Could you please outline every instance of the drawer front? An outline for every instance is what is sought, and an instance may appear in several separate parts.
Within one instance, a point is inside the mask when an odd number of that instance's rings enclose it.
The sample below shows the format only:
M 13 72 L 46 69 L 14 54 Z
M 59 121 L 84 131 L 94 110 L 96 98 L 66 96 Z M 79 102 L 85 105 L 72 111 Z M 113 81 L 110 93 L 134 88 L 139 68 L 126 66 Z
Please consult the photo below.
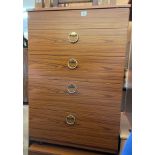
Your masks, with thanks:
M 29 49 L 31 54 L 51 54 L 62 55 L 68 53 L 72 55 L 76 54 L 83 55 L 90 55 L 95 56 L 93 55 L 108 56 L 125 56 L 126 45 L 127 37 L 127 28 L 121 29 L 76 29 L 76 26 L 75 28 L 68 30 L 64 29 L 60 30 L 29 30 Z M 75 39 L 78 40 L 76 43 L 71 43 L 72 39 L 71 41 L 70 33 L 73 33 L 74 31 L 77 36 L 78 34 L 78 37 L 74 36 Z
M 105 151 L 117 152 L 118 144 L 119 128 L 119 121 L 120 115 L 118 106 L 111 106 L 114 105 L 120 105 L 120 100 L 111 101 L 102 101 L 94 100 L 94 104 L 87 102 L 84 103 L 83 101 L 79 100 L 78 104 L 72 100 L 59 100 L 42 100 L 38 101 L 38 100 L 31 101 L 30 107 L 29 112 L 30 110 L 30 117 L 29 115 L 30 123 L 29 122 L 30 131 L 29 129 L 30 139 L 35 140 L 51 143 L 58 144 L 62 144 L 64 145 L 88 148 Z
M 118 83 L 117 83 L 114 81 L 104 81 L 106 80 L 94 82 L 92 79 L 91 81 L 87 80 L 75 79 L 70 80 L 70 78 L 62 79 L 59 78 L 59 79 L 50 78 L 46 79 L 43 77 L 39 77 L 41 78 L 29 78 L 29 99 L 33 99 L 34 97 L 46 99 L 51 100 L 55 98 L 56 97 L 60 97 L 64 99 L 67 98 L 71 99 L 71 96 L 68 96 L 72 94 L 72 98 L 73 97 L 78 99 L 79 97 L 87 100 L 92 99 L 93 97 L 101 99 L 103 98 L 107 100 L 112 100 L 117 98 L 120 93 L 122 86 L 122 82 Z M 69 93 L 73 90 L 75 90 L 75 93 Z M 45 95 L 46 93 L 46 97 Z
M 111 28 L 126 28 L 128 25 L 129 13 L 129 9 L 127 8 L 117 8 L 113 9 L 103 9 L 83 10 L 74 10 L 50 11 L 30 12 L 29 13 L 29 30 L 46 29 L 46 30 L 53 29 L 70 29 L 75 28 L 75 27 L 80 29 L 82 28 L 86 29 L 93 28 L 106 28 L 104 29 Z M 81 16 L 81 11 L 86 11 L 85 14 L 85 16 Z
M 70 148 L 61 146 L 51 145 L 43 145 L 35 144 L 35 143 L 31 145 L 29 149 L 29 155 L 108 155 L 105 153 L 100 153 L 94 152 L 83 150 Z
M 71 53 L 59 56 L 55 55 L 57 54 L 56 53 L 51 55 L 41 55 L 29 54 L 29 77 L 32 78 L 38 78 L 51 79 L 59 80 L 60 79 L 75 81 L 78 80 L 83 80 L 93 82 L 102 82 L 102 84 L 107 83 L 113 82 L 114 83 L 122 83 L 124 71 L 124 62 L 125 58 L 123 57 L 104 57 L 99 55 L 89 56 L 72 55 Z M 76 68 L 71 68 L 69 67 L 73 65 L 69 63 L 71 59 L 72 60 L 72 58 L 77 61 L 77 65 Z M 71 79 L 66 79 L 69 78 Z

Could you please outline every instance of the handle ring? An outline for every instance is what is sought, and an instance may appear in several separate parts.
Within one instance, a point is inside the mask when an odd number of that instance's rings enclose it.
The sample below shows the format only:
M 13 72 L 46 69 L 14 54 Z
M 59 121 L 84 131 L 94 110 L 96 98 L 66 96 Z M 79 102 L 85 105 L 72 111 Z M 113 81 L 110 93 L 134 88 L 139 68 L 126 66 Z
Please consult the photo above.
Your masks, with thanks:
M 67 64 L 69 69 L 73 69 L 77 68 L 78 64 L 78 61 L 76 59 L 72 58 L 68 60 L 68 64 Z
M 79 35 L 75 32 L 71 32 L 70 34 L 69 32 L 68 38 L 70 43 L 76 43 L 79 39 Z
M 74 84 L 70 84 L 67 86 L 67 90 L 69 94 L 73 94 L 77 92 L 77 86 Z
M 66 123 L 69 125 L 74 125 L 76 120 L 75 116 L 74 116 L 70 114 L 71 115 L 66 116 Z

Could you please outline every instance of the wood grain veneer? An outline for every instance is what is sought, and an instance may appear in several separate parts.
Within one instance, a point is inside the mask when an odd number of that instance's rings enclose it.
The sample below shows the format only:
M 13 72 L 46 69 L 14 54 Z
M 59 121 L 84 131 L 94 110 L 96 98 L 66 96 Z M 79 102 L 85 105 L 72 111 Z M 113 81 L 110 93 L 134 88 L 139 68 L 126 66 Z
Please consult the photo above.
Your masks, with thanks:
M 30 118 L 29 130 L 31 140 L 46 142 L 84 148 L 116 153 L 118 146 L 118 140 L 120 124 L 120 107 L 122 92 L 123 80 L 124 72 L 125 56 L 129 10 L 128 8 L 113 8 L 103 9 L 88 9 L 88 15 L 85 17 L 81 17 L 80 14 L 81 10 L 74 9 L 62 10 L 35 11 L 29 12 L 29 88 Z M 69 43 L 68 38 L 68 34 L 74 31 L 79 34 L 79 41 L 74 44 Z M 67 63 L 70 58 L 75 58 L 78 62 L 78 68 L 71 70 L 67 67 Z M 69 114 L 74 115 L 76 119 L 75 124 L 71 125 L 66 124 L 65 119 Z M 77 87 L 77 92 L 74 94 L 69 94 L 66 87 L 70 84 L 75 84 Z
M 94 80 L 98 80 L 95 82 L 106 80 L 115 79 L 117 84 L 118 83 L 122 82 L 122 75 L 124 71 L 123 68 L 124 61 L 124 57 L 105 57 L 99 56 L 101 57 L 95 56 L 90 56 L 70 55 L 63 55 L 59 56 L 47 55 L 35 55 L 30 54 L 29 60 L 29 64 L 30 68 L 29 71 L 29 75 L 37 77 L 50 78 L 56 78 L 54 79 L 61 77 L 66 78 L 64 77 L 76 78 L 73 80 L 77 81 L 76 80 L 84 79 L 89 81 L 89 80 L 93 79 Z M 76 69 L 72 70 L 68 68 L 68 62 L 70 58 L 74 58 L 78 61 L 78 65 Z
M 44 145 L 32 144 L 29 149 L 29 155 L 107 155 L 105 152 L 105 154 L 97 152 L 92 152 L 83 150 L 70 148 L 66 147 L 51 145 Z
M 32 50 L 33 55 L 34 54 L 38 54 L 38 51 L 45 51 L 44 54 L 48 52 L 48 54 L 53 54 L 62 55 L 62 52 L 64 52 L 71 55 L 77 54 L 82 55 L 93 55 L 94 57 L 94 51 L 96 54 L 97 52 L 96 57 L 98 53 L 103 56 L 125 56 L 126 45 L 127 39 L 126 37 L 127 33 L 127 28 L 117 29 L 118 30 L 112 29 L 77 29 L 73 27 L 70 29 L 61 30 L 57 29 L 53 30 L 52 29 L 44 30 L 46 29 L 40 30 L 29 30 L 30 35 L 29 36 L 29 44 L 30 54 Z M 75 44 L 70 45 L 72 44 L 68 41 L 68 34 L 71 32 L 77 32 L 79 36 L 79 41 Z
M 50 29 L 68 29 L 72 30 L 73 28 L 76 29 L 81 29 L 85 28 L 86 29 L 93 28 L 97 29 L 98 28 L 102 29 L 104 28 L 108 29 L 109 28 L 127 28 L 128 24 L 128 20 L 129 10 L 128 8 L 117 8 L 113 9 L 101 9 L 87 10 L 87 16 L 81 17 L 81 11 L 84 11 L 82 10 L 72 10 L 52 11 L 45 11 L 33 12 L 29 12 L 29 30 L 34 29 L 34 30 L 39 29 L 49 30 Z

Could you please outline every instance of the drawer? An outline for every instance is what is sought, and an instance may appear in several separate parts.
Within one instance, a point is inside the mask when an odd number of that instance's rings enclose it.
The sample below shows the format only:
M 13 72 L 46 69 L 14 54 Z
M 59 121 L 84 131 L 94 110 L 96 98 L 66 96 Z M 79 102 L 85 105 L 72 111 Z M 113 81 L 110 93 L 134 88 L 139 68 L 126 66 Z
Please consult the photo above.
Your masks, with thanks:
M 128 24 L 129 14 L 129 9 L 127 8 L 116 8 L 112 9 L 103 9 L 83 10 L 71 10 L 51 11 L 45 11 L 29 12 L 28 17 L 29 15 L 29 30 L 44 29 L 48 30 L 51 29 L 71 29 L 75 28 L 75 27 L 80 29 L 83 28 L 87 29 L 92 28 L 106 28 L 104 29 L 111 28 L 127 28 Z M 82 11 L 84 11 L 85 16 L 81 16 Z
M 70 100 L 73 102 L 78 104 L 82 98 L 81 104 L 82 103 L 86 104 L 88 102 L 93 105 L 94 101 L 97 100 L 95 104 L 99 104 L 97 102 L 104 104 L 103 100 L 107 101 L 118 100 L 120 99 L 122 90 L 122 82 L 118 83 L 114 81 L 108 81 L 102 80 L 94 82 L 93 79 L 91 83 L 91 81 L 78 79 L 70 80 L 70 78 L 65 78 L 67 79 L 60 78 L 56 79 L 50 78 L 47 79 L 43 77 L 39 78 L 35 77 L 37 78 L 29 78 L 29 99 L 41 101 L 42 100 L 47 100 L 51 101 L 55 100 L 55 102 L 59 102 L 62 100 L 64 102 Z M 115 106 L 112 103 L 111 106 Z
M 52 79 L 63 79 L 70 78 L 70 80 L 76 80 L 74 79 L 81 80 L 87 80 L 92 82 L 99 81 L 103 82 L 103 80 L 110 81 L 108 82 L 114 81 L 118 83 L 122 82 L 124 73 L 124 64 L 125 58 L 123 57 L 104 57 L 99 55 L 89 56 L 72 55 L 71 51 L 70 53 L 64 55 L 58 56 L 57 57 L 56 53 L 52 55 L 41 55 L 29 54 L 29 77 L 32 78 L 37 78 Z M 76 62 L 72 64 L 71 59 L 72 61 L 72 57 Z M 76 68 L 69 68 L 73 66 L 74 67 L 75 66 Z
M 118 99 L 114 101 L 109 102 L 104 100 L 98 102 L 98 99 L 94 100 L 94 102 L 89 103 L 90 99 L 85 104 L 79 96 L 79 102 L 73 102 L 72 104 L 72 99 L 66 99 L 62 100 L 58 98 L 59 99 L 48 100 L 44 99 L 44 100 L 30 100 L 31 104 L 29 110 L 29 131 L 30 139 L 40 141 L 57 144 L 60 144 L 68 146 L 73 146 L 81 148 L 86 148 L 111 152 L 117 152 L 118 144 L 118 135 L 120 127 L 119 125 L 120 117 L 120 102 Z
M 52 145 L 43 145 L 35 144 L 35 143 L 31 145 L 29 149 L 29 155 L 108 155 L 105 153 L 93 152 L 84 150 L 76 149 L 71 148 L 67 147 Z
M 29 30 L 29 53 L 34 54 L 46 54 L 59 55 L 63 55 L 69 53 L 72 55 L 89 55 L 95 56 L 93 55 L 108 56 L 125 56 L 126 47 L 127 39 L 127 28 L 121 29 L 78 29 L 74 28 L 68 30 L 64 29 L 58 30 Z M 76 32 L 74 36 L 72 37 L 68 35 L 72 32 Z M 71 43 L 70 40 L 73 41 L 79 40 L 75 43 Z

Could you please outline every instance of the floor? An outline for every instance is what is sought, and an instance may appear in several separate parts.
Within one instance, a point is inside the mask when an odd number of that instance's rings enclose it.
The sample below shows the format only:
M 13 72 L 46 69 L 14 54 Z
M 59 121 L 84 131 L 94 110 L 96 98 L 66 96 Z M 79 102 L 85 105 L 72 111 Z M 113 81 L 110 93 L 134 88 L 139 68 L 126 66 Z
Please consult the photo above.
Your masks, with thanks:
M 29 106 L 25 105 L 23 107 L 23 155 L 28 155 L 28 107 Z
M 28 155 L 28 105 L 24 105 L 23 108 L 23 155 Z M 121 115 L 121 130 L 120 134 L 121 140 L 120 151 L 120 153 L 122 149 L 127 138 L 129 134 L 130 125 L 129 121 L 126 116 L 126 114 L 122 112 Z

